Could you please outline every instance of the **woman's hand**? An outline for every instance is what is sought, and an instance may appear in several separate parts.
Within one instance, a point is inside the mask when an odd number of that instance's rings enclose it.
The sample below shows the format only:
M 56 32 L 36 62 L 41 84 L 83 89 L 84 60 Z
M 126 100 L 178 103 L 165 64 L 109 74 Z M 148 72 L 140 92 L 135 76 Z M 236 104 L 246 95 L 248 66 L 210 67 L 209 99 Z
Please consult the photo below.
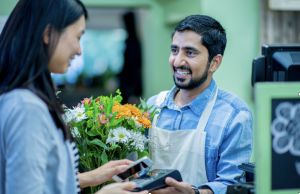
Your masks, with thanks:
M 122 183 L 115 183 L 107 185 L 100 190 L 96 193 L 94 194 L 148 194 L 148 191 L 134 192 L 130 192 L 137 186 L 134 183 L 130 182 L 124 182 Z
M 90 186 L 95 186 L 103 183 L 107 181 L 111 180 L 114 175 L 124 172 L 128 167 L 128 165 L 132 163 L 132 161 L 126 159 L 122 160 L 111 161 L 93 170 L 83 173 L 79 173 L 78 176 L 81 189 Z

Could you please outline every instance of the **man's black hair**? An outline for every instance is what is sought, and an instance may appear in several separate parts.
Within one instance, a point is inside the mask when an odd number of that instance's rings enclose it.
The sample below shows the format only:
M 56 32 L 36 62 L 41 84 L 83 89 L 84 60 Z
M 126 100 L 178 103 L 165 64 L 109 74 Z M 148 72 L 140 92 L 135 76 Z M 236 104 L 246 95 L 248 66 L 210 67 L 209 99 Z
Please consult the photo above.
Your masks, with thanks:
M 179 23 L 175 28 L 173 34 L 172 32 L 172 37 L 174 36 L 175 32 L 182 32 L 188 30 L 189 30 L 193 31 L 201 36 L 201 42 L 208 50 L 209 56 L 209 60 L 210 62 L 213 58 L 213 57 L 219 54 L 223 55 L 226 46 L 226 42 L 227 42 L 225 29 L 222 27 L 220 23 L 211 17 L 206 15 L 190 15 L 179 22 Z

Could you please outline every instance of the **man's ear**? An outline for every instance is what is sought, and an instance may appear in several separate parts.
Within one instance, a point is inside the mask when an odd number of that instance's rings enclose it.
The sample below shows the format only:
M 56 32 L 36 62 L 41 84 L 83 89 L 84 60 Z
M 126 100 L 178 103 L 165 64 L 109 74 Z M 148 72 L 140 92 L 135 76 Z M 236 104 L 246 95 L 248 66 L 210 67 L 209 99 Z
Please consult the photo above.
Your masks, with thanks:
M 43 41 L 47 46 L 49 44 L 50 40 L 50 32 L 51 28 L 50 30 L 51 27 L 48 25 L 47 25 L 43 33 Z
M 219 67 L 222 61 L 223 56 L 221 54 L 217 54 L 212 60 L 211 62 L 209 71 L 212 73 L 214 73 Z

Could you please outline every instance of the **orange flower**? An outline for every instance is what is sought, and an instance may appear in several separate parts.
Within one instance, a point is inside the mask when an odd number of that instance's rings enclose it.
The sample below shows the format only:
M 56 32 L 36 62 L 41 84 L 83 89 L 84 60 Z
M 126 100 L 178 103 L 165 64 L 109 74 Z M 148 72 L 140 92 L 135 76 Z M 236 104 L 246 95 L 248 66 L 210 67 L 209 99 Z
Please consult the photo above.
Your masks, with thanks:
M 150 115 L 149 112 L 144 112 L 143 115 L 143 117 L 147 117 L 145 118 L 150 119 Z
M 117 112 L 116 118 L 127 118 L 132 117 L 137 118 L 137 121 L 146 128 L 150 128 L 151 126 L 151 122 L 149 118 L 150 116 L 148 112 L 143 113 L 134 105 L 128 104 L 122 105 L 117 103 L 113 106 L 112 111 L 113 112 Z
M 128 104 L 122 105 L 117 103 L 117 104 L 114 105 L 112 109 L 112 113 L 117 112 L 116 118 L 121 118 L 136 117 L 140 117 L 142 115 L 140 111 L 136 106 Z
M 124 106 L 119 104 L 115 104 L 112 109 L 112 110 L 113 113 L 117 112 L 116 118 L 130 117 L 130 110 L 129 110 L 125 107 Z
M 149 128 L 151 127 L 151 122 L 148 118 L 144 117 L 139 117 L 138 120 L 138 122 L 142 124 L 144 126 L 142 127 Z
M 134 117 L 138 119 L 136 120 L 144 126 L 142 127 L 149 128 L 151 127 L 151 122 L 149 118 L 150 116 L 148 112 L 143 113 L 134 105 L 128 104 L 122 105 L 118 103 L 117 103 L 113 106 L 112 110 L 113 114 L 115 112 L 117 112 L 116 118 L 123 118 Z
M 140 117 L 142 115 L 140 110 L 134 105 L 130 104 L 125 104 L 124 107 L 128 109 L 130 111 L 131 115 L 131 116 L 135 116 Z

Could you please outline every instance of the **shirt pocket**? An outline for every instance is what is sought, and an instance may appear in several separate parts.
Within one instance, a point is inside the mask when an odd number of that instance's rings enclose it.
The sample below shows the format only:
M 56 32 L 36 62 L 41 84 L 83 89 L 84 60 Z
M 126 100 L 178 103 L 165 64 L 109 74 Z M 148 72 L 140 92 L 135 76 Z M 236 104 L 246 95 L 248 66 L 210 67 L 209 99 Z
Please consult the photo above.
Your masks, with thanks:
M 207 158 L 206 167 L 207 177 L 208 181 L 213 181 L 216 177 L 217 171 L 218 155 L 218 149 L 214 147 L 210 147 L 206 149 L 207 153 Z

